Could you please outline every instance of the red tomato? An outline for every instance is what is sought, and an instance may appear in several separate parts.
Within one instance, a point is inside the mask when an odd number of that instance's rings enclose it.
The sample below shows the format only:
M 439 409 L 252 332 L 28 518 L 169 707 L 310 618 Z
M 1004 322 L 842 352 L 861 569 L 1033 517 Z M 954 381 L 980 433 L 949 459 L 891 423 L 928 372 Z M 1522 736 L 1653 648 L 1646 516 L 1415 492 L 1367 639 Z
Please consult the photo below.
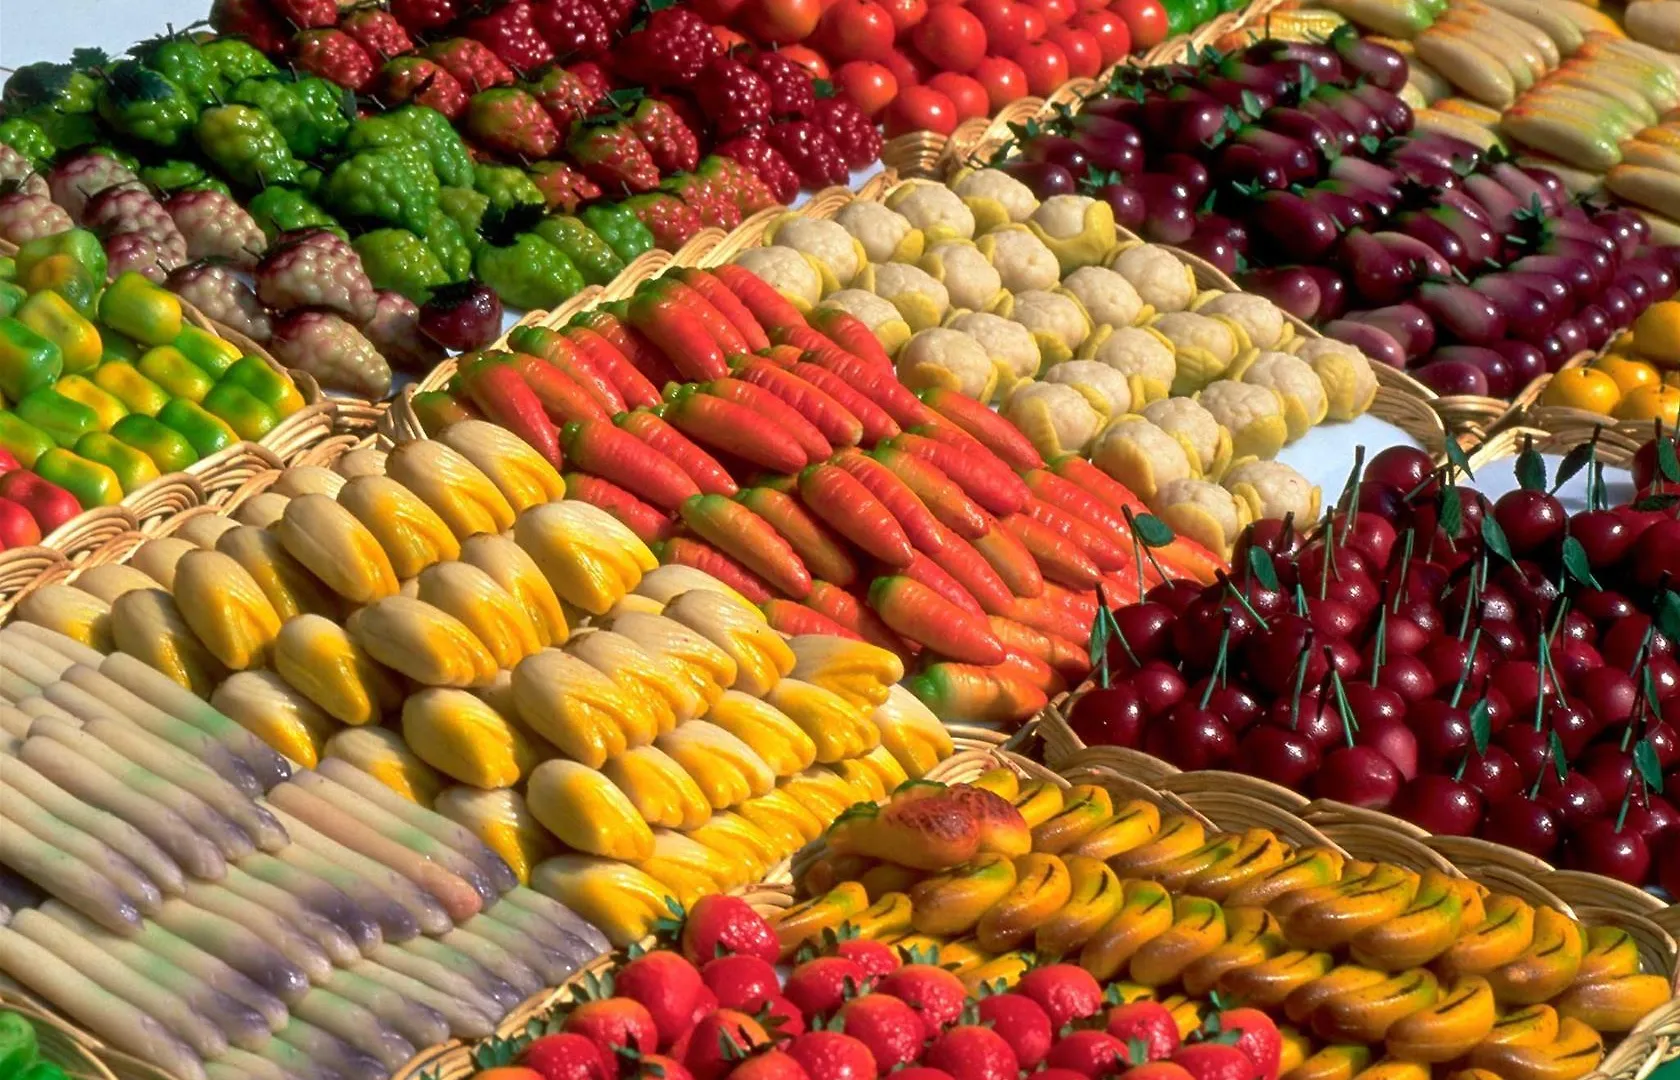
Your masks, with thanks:
M 836 70 L 833 81 L 838 89 L 845 94 L 863 111 L 870 116 L 875 116 L 891 102 L 898 92 L 898 82 L 890 70 L 882 64 L 865 61 L 851 61 Z
M 1092 34 L 1098 42 L 1102 66 L 1106 68 L 1124 58 L 1131 51 L 1131 38 L 1129 29 L 1121 17 L 1111 11 L 1088 11 L 1075 18 L 1072 24 L 1075 28 Z
M 985 87 L 973 76 L 944 71 L 928 80 L 927 86 L 948 96 L 954 104 L 959 122 L 977 117 L 984 117 L 990 114 L 990 101 Z
M 1070 77 L 1067 56 L 1060 46 L 1048 41 L 1029 42 L 1012 56 L 1025 72 L 1029 93 L 1039 97 L 1047 97 Z
M 1027 77 L 1020 65 L 1006 57 L 986 57 L 975 69 L 973 74 L 986 91 L 990 106 L 990 111 L 994 113 L 1005 106 L 1028 96 Z
M 1047 21 L 1042 10 L 1032 4 L 1018 2 L 1016 6 L 1020 21 L 1023 44 L 1037 41 L 1042 38 L 1047 29 Z M 1016 50 L 1011 50 L 1009 55 L 1013 55 Z
M 806 69 L 814 80 L 830 80 L 831 72 L 828 62 L 818 53 L 804 45 L 790 45 L 779 50 L 783 56 L 796 62 Z
M 883 6 L 870 0 L 835 0 L 822 17 L 820 32 L 825 53 L 832 59 L 842 63 L 854 60 L 879 60 L 892 49 L 895 32 L 890 15 Z
M 1037 0 L 1038 5 L 1042 10 L 1051 29 L 1066 24 L 1076 14 L 1079 7 L 1079 0 Z
M 1047 40 L 1063 49 L 1066 59 L 1071 78 L 1094 78 L 1104 66 L 1100 45 L 1095 36 L 1087 31 L 1064 26 L 1052 27 L 1047 36 Z
M 898 49 L 894 49 L 892 53 L 881 61 L 896 81 L 897 86 L 900 92 L 906 87 L 921 83 L 924 78 L 924 70 L 917 60 Z
M 971 70 L 987 53 L 987 33 L 980 20 L 965 8 L 955 5 L 941 5 L 931 10 L 926 18 L 912 30 L 911 39 L 918 51 L 937 68 L 961 73 Z
M 923 130 L 949 136 L 958 122 L 955 105 L 948 96 L 925 86 L 911 86 L 903 89 L 888 108 L 886 116 L 886 135 L 890 137 Z
M 1161 43 L 1168 34 L 1167 16 L 1160 0 L 1114 0 L 1114 9 L 1124 20 L 1130 33 L 1132 48 L 1140 50 L 1149 49 Z
M 1022 30 L 1021 5 L 1015 0 L 970 0 L 968 10 L 980 20 L 987 36 L 988 50 L 995 55 L 1008 55 L 1025 42 Z
M 725 53 L 729 53 L 733 48 L 749 46 L 750 44 L 745 37 L 733 30 L 721 25 L 714 25 L 712 28 L 714 36 Z
M 819 0 L 748 0 L 741 8 L 741 21 L 749 36 L 764 44 L 784 44 L 802 41 L 813 33 L 823 13 Z
M 883 4 L 892 20 L 896 32 L 903 33 L 916 25 L 926 17 L 930 5 L 924 0 L 886 0 Z

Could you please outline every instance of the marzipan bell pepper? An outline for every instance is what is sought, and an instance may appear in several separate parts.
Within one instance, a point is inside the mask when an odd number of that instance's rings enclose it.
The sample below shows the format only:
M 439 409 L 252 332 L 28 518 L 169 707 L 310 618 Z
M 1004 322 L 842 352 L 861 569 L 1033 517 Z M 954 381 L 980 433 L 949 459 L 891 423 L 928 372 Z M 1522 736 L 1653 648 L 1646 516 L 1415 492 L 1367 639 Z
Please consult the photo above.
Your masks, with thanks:
M 24 396 L 13 408 L 19 417 L 46 433 L 60 446 L 67 447 L 72 445 L 86 432 L 100 429 L 98 414 L 91 408 L 67 397 L 48 387 L 41 387 Z
M 147 455 L 153 462 L 161 475 L 184 470 L 199 459 L 199 455 L 186 437 L 153 417 L 137 413 L 131 413 L 112 428 L 110 434 L 125 444 Z
M 97 366 L 103 353 L 103 345 L 97 328 L 58 293 L 48 290 L 35 293 L 17 310 L 15 318 L 57 346 L 61 353 L 63 370 L 69 373 L 83 372 Z
M 95 370 L 92 377 L 93 383 L 119 400 L 130 411 L 153 417 L 171 398 L 167 392 L 129 363 L 124 361 L 106 361 Z
M 34 389 L 52 385 L 63 372 L 63 354 L 57 345 L 15 317 L 0 318 L 0 392 L 9 400 L 16 402 Z
M 144 452 L 127 445 L 108 432 L 94 432 L 83 436 L 76 444 L 74 450 L 80 457 L 108 468 L 116 475 L 124 496 L 162 475 L 155 464 Z
M 98 304 L 100 322 L 149 346 L 168 345 L 179 336 L 183 326 L 181 305 L 178 298 L 137 273 L 130 271 L 122 274 L 107 286 Z
M 112 505 L 120 501 L 124 493 L 116 473 L 108 467 L 82 457 L 70 450 L 56 446 L 37 459 L 34 468 L 40 477 L 69 491 L 84 508 Z

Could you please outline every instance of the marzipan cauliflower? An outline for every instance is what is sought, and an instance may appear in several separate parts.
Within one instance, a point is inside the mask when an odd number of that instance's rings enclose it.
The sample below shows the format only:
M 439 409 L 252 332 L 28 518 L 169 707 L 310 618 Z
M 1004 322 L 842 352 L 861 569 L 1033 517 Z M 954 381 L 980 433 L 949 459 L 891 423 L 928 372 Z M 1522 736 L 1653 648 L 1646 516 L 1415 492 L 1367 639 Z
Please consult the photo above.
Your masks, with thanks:
M 902 215 L 925 234 L 929 245 L 951 239 L 973 239 L 976 227 L 974 215 L 959 196 L 943 183 L 932 181 L 912 181 L 898 187 L 887 196 L 886 205 Z
M 1152 510 L 1176 532 L 1196 541 L 1228 559 L 1235 542 L 1252 519 L 1247 505 L 1234 497 L 1229 491 L 1210 481 L 1195 479 L 1179 479 L 1163 484 L 1150 504 Z
M 1260 353 L 1243 367 L 1239 379 L 1244 383 L 1269 387 L 1277 393 L 1283 404 L 1290 442 L 1300 438 L 1326 417 L 1328 405 L 1323 384 L 1306 361 L 1288 353 L 1269 351 Z
M 828 219 L 818 219 L 791 212 L 775 220 L 766 231 L 766 243 L 791 248 L 809 255 L 832 281 L 825 281 L 825 292 L 848 286 L 868 260 L 860 242 L 835 221 Z
M 1232 456 L 1231 434 L 1199 402 L 1191 398 L 1165 398 L 1145 406 L 1141 411 L 1142 415 L 1182 444 L 1196 469 L 1195 476 L 1217 480 L 1229 464 Z
M 1064 277 L 1062 284 L 1083 306 L 1095 326 L 1129 327 L 1144 322 L 1154 314 L 1153 309 L 1145 305 L 1134 287 L 1120 274 L 1103 266 L 1083 266 Z
M 1042 455 L 1048 459 L 1067 453 L 1081 453 L 1104 424 L 1104 418 L 1078 390 L 1070 386 L 1049 382 L 1021 383 L 1005 400 L 1000 413 L 1025 434 Z
M 950 305 L 949 294 L 945 286 L 918 267 L 910 263 L 872 263 L 857 277 L 857 287 L 871 291 L 895 305 L 914 332 L 939 325 Z
M 1113 249 L 1117 241 L 1117 231 L 1112 208 L 1106 201 L 1082 195 L 1054 195 L 1043 202 L 1028 221 L 1028 225 L 1056 255 L 1064 274 L 1081 267 L 1097 264 Z
M 1006 225 L 982 236 L 977 242 L 980 251 L 987 256 L 999 273 L 1004 289 L 1013 292 L 1053 289 L 1061 280 L 1060 266 L 1053 252 L 1026 225 Z
M 947 287 L 952 307 L 976 311 L 990 310 L 1000 301 L 1002 292 L 1001 275 L 973 243 L 965 241 L 949 241 L 935 246 L 922 256 L 919 266 Z
M 986 168 L 960 173 L 951 186 L 969 207 L 975 218 L 977 235 L 982 235 L 1007 223 L 1027 221 L 1039 204 L 1037 198 L 1028 186 L 999 169 Z
M 861 242 L 870 262 L 915 261 L 925 250 L 925 237 L 906 217 L 873 200 L 857 199 L 849 203 L 836 214 L 834 220 Z
M 1271 388 L 1226 379 L 1212 382 L 1197 395 L 1197 401 L 1231 433 L 1233 461 L 1250 457 L 1266 460 L 1274 458 L 1288 439 L 1288 427 L 1281 398 Z
M 1166 397 L 1176 376 L 1177 363 L 1171 342 L 1156 330 L 1147 327 L 1100 327 L 1081 350 L 1081 355 L 1100 361 L 1126 374 L 1131 384 L 1134 407 Z
M 988 403 L 998 382 L 998 370 L 988 353 L 978 342 L 957 330 L 937 327 L 920 331 L 911 338 L 898 355 L 896 364 L 899 380 L 912 390 L 918 391 L 931 388 L 945 388 Z
M 1152 506 L 1155 494 L 1163 484 L 1176 480 L 1192 478 L 1195 474 L 1191 461 L 1181 443 L 1142 416 L 1130 415 L 1118 418 L 1100 433 L 1092 445 L 1089 454 L 1091 461 Z
M 769 246 L 749 249 L 743 252 L 736 261 L 779 291 L 804 313 L 808 311 L 823 297 L 824 285 L 822 271 L 811 257 L 790 247 Z
M 1192 269 L 1165 248 L 1150 244 L 1139 243 L 1123 247 L 1109 262 L 1109 267 L 1122 275 L 1132 284 L 1144 302 L 1160 313 L 1187 310 L 1198 292 Z
M 1077 301 L 1063 291 L 1032 290 L 1017 293 L 1007 298 L 997 309 L 998 313 L 1025 326 L 1032 334 L 1046 363 L 1058 363 L 1071 358 L 1090 335 L 1090 321 Z
M 1233 466 L 1221 482 L 1238 500 L 1246 505 L 1252 519 L 1281 519 L 1293 514 L 1293 520 L 1303 526 L 1316 520 L 1320 511 L 1321 492 L 1294 468 L 1280 461 L 1249 461 Z

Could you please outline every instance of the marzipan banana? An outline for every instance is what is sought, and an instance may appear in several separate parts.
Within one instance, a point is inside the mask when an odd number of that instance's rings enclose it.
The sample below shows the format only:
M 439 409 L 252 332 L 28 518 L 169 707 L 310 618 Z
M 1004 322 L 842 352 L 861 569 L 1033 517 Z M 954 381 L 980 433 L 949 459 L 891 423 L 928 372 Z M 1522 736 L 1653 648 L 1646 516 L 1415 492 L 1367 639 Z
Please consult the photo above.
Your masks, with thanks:
M 1132 880 L 1124 882 L 1124 899 L 1119 911 L 1086 942 L 1079 955 L 1079 964 L 1102 982 L 1110 981 L 1124 968 L 1138 948 L 1170 928 L 1174 918 L 1172 896 L 1154 881 Z
M 1351 941 L 1352 956 L 1360 964 L 1389 971 L 1397 971 L 1426 964 L 1451 946 L 1458 937 L 1462 925 L 1463 905 L 1458 893 L 1451 886 L 1448 874 L 1431 870 L 1424 873 L 1411 904 L 1397 916 L 1361 931 Z
M 1065 855 L 1064 859 L 1071 881 L 1070 898 L 1064 906 L 1037 927 L 1034 940 L 1035 951 L 1044 956 L 1063 956 L 1072 954 L 1081 947 L 1118 913 L 1124 901 L 1124 888 L 1118 877 L 1101 861 L 1087 856 Z
M 919 933 L 935 937 L 959 937 L 968 933 L 992 907 L 1005 899 L 1018 882 L 1015 861 L 1001 854 L 987 853 L 949 871 L 924 877 L 908 890 L 913 907 L 912 926 Z
M 980 918 L 974 934 L 981 948 L 996 953 L 1006 952 L 1029 938 L 1038 924 L 1062 908 L 1071 896 L 1071 878 L 1067 866 L 1059 856 L 1034 852 L 1015 859 L 1016 882 L 1006 895 Z
M 1061 854 L 1075 847 L 1107 822 L 1113 815 L 1112 799 L 1107 789 L 1098 785 L 1083 784 L 1072 787 L 1062 794 L 1063 808 L 1047 820 L 1032 826 L 1033 850 L 1044 853 Z
M 1386 1048 L 1392 1057 L 1409 1061 L 1436 1063 L 1451 1061 L 1468 1053 L 1489 1035 L 1497 1018 L 1496 1004 L 1492 988 L 1481 976 L 1465 976 L 1452 985 L 1436 1003 L 1395 1022 L 1386 1032 Z

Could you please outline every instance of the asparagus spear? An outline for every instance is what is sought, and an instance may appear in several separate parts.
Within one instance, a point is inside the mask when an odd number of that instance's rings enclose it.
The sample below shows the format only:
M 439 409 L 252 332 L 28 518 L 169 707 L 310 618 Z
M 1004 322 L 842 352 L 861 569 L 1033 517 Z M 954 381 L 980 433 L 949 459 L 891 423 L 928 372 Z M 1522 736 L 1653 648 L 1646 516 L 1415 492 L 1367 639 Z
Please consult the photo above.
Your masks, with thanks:
M 295 1016 L 276 1036 L 344 1080 L 386 1080 L 391 1070 L 374 1057 L 356 1049 L 342 1039 L 318 1026 Z
M 311 874 L 337 888 L 350 898 L 377 923 L 381 937 L 388 941 L 405 941 L 421 933 L 420 924 L 404 907 L 386 895 L 356 872 L 338 864 L 300 843 L 293 843 L 277 855 L 278 859 L 293 869 Z
M 165 902 L 155 921 L 159 926 L 216 956 L 263 988 L 292 1006 L 309 991 L 309 980 L 306 972 L 249 929 L 222 916 L 206 911 L 176 897 Z
M 29 714 L 10 704 L 2 704 L 0 708 L 0 732 L 19 740 L 27 737 L 32 718 Z
M 104 654 L 66 635 L 39 624 L 19 621 L 11 624 L 6 628 L 6 633 L 23 637 L 36 642 L 57 653 L 70 662 L 97 666 L 104 658 Z
M 210 1080 L 291 1080 L 291 1074 L 283 1071 L 278 1065 L 238 1048 L 232 1048 L 219 1059 L 206 1064 L 206 1071 Z
M 0 660 L 0 697 L 9 702 L 15 703 L 40 693 L 40 685 L 29 680 L 16 670 Z
M 321 987 L 368 1010 L 398 1034 L 417 1047 L 425 1047 L 446 1041 L 450 1036 L 449 1024 L 441 1013 L 416 999 L 406 997 L 383 984 L 351 971 L 340 969 Z
M 361 856 L 289 813 L 271 804 L 271 809 L 292 836 L 296 844 L 314 852 L 363 878 L 410 913 L 424 933 L 439 935 L 453 925 L 449 913 L 428 893 L 388 867 Z
M 67 711 L 42 694 L 19 701 L 13 708 L 28 716 L 31 726 L 35 718 L 43 716 L 51 716 L 70 721 L 80 723 L 80 718 Z
M 472 1004 L 469 998 L 452 997 L 420 981 L 372 961 L 364 961 L 349 969 L 350 973 L 389 989 L 404 998 L 428 1007 L 444 1019 L 450 1036 L 463 1039 L 485 1038 L 494 1032 L 494 1021 L 485 1010 Z M 429 1042 L 443 1041 L 435 1038 Z
M 161 891 L 133 862 L 97 838 L 52 815 L 10 785 L 0 781 L 0 818 L 28 831 L 38 839 L 64 851 L 107 879 L 144 914 L 154 912 L 162 901 Z
M 600 930 L 564 905 L 525 886 L 520 886 L 503 895 L 503 902 L 491 912 L 497 919 L 547 938 L 552 944 L 576 951 L 590 959 L 611 950 L 611 944 Z
M 314 874 L 268 855 L 259 853 L 241 863 L 239 869 L 261 883 L 275 888 L 294 899 L 307 910 L 326 920 L 346 934 L 360 952 L 366 955 L 381 944 L 383 939 L 379 924 L 359 903 L 336 886 Z
M 484 993 L 495 1000 L 504 1015 L 520 1004 L 529 995 L 497 975 L 488 968 L 463 952 L 432 938 L 421 936 L 396 946 L 394 950 L 425 960 L 470 980 Z
M 54 650 L 19 632 L 19 627 L 26 624 L 14 624 L 0 629 L 0 651 L 6 655 L 9 663 L 32 681 L 44 686 L 58 680 L 64 670 L 73 662 Z
M 344 1080 L 343 1075 L 292 1044 L 275 1035 L 256 1054 L 262 1060 L 273 1064 L 282 1069 L 286 1080 Z
M 100 666 L 100 672 L 167 713 L 191 724 L 219 741 L 245 762 L 265 790 L 288 777 L 291 770 L 285 759 L 251 733 L 178 684 L 128 654 L 118 653 L 108 656 Z
M 531 996 L 545 985 L 538 973 L 521 958 L 504 950 L 500 945 L 463 928 L 455 928 L 439 938 L 443 943 L 459 950 L 517 989 L 523 998 Z
M 9 819 L 0 818 L 0 861 L 102 926 L 124 936 L 133 936 L 139 929 L 143 919 L 134 903 L 109 880 L 79 859 Z
M 251 768 L 229 748 L 197 728 L 150 703 L 94 668 L 78 664 L 66 670 L 63 681 L 47 689 L 48 699 L 77 714 L 114 715 L 127 719 L 181 749 L 232 783 L 248 796 L 256 797 L 264 790 Z
M 517 956 L 536 971 L 546 987 L 561 984 L 579 966 L 561 952 L 540 941 L 486 915 L 480 915 L 461 924 L 460 928 L 500 947 L 510 955 Z
M 518 1000 L 508 986 L 508 1003 L 481 988 L 470 976 L 445 965 L 394 945 L 382 945 L 369 954 L 368 963 L 379 969 L 413 981 L 453 1001 L 458 1001 L 480 1012 L 493 1021 L 501 1017 Z M 476 968 L 475 974 L 487 980 L 494 978 L 481 968 Z
M 150 953 L 195 976 L 207 985 L 257 1012 L 264 1020 L 270 1031 L 278 1031 L 287 1021 L 288 1013 L 284 1002 L 216 955 L 152 922 L 148 922 L 135 940 Z
M 328 990 L 316 988 L 293 1006 L 294 1016 L 336 1036 L 355 1049 L 374 1058 L 389 1070 L 395 1070 L 414 1057 L 417 1051 L 414 1045 L 390 1029 L 382 1020 L 367 1009 Z
M 189 882 L 184 900 L 205 912 L 222 917 L 245 927 L 306 973 L 312 982 L 321 982 L 330 977 L 333 970 L 332 961 L 323 950 L 286 919 L 270 911 L 254 918 L 250 904 L 218 883 Z
M 230 866 L 228 874 L 220 884 L 243 902 L 255 904 L 262 909 L 290 922 L 328 955 L 335 967 L 346 967 L 362 959 L 362 954 L 348 934 L 335 923 L 305 906 L 299 899 L 283 890 L 252 876 L 239 867 Z

